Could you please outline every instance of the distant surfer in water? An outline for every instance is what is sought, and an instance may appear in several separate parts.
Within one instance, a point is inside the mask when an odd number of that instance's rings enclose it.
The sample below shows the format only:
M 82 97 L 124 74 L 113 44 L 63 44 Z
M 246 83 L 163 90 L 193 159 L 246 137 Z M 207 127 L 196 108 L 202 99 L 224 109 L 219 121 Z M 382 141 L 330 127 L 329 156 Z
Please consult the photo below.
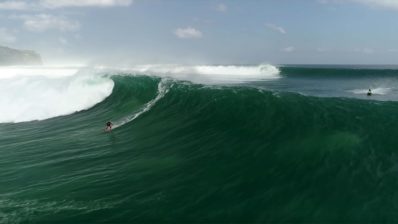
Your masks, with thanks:
M 371 89 L 369 89 L 367 95 L 367 96 L 371 96 L 372 94 Z
M 106 131 L 111 131 L 112 129 L 112 124 L 113 126 L 112 122 L 108 121 L 106 124 L 105 132 Z

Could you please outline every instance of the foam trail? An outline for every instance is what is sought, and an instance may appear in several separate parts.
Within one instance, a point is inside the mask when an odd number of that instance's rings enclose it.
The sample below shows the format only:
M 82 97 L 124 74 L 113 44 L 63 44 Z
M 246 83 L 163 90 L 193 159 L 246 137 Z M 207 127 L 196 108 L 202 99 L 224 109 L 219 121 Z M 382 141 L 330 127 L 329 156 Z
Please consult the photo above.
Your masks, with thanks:
M 124 125 L 134 120 L 151 109 L 156 103 L 166 95 L 169 89 L 167 87 L 165 83 L 166 82 L 163 78 L 162 80 L 158 85 L 158 93 L 156 97 L 144 105 L 141 109 L 134 113 L 119 120 L 115 122 L 114 121 L 113 129 L 115 129 Z
M 380 95 L 384 95 L 388 94 L 391 90 L 391 88 L 386 88 L 381 87 L 377 88 L 371 89 L 372 94 Z M 355 89 L 353 90 L 349 90 L 349 92 L 360 95 L 366 95 L 368 93 L 368 89 Z

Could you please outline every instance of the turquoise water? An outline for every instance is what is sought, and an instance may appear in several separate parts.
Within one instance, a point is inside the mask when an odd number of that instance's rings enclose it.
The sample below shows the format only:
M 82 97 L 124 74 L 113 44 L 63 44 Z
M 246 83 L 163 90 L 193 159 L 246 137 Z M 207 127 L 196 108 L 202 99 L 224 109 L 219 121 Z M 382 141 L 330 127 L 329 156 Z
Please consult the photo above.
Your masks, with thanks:
M 114 83 L 111 95 L 91 108 L 71 114 L 43 120 L 0 124 L 0 223 L 135 223 L 186 222 L 219 223 L 309 222 L 314 223 L 337 222 L 398 222 L 396 190 L 398 186 L 398 107 L 396 91 L 398 70 L 381 68 L 341 68 L 281 67 L 279 80 L 256 81 L 230 85 L 207 85 L 143 75 L 134 76 L 123 73 L 110 76 Z M 111 120 L 118 126 L 110 134 L 102 131 L 107 120 Z M 371 98 L 362 93 L 370 87 L 376 92 Z

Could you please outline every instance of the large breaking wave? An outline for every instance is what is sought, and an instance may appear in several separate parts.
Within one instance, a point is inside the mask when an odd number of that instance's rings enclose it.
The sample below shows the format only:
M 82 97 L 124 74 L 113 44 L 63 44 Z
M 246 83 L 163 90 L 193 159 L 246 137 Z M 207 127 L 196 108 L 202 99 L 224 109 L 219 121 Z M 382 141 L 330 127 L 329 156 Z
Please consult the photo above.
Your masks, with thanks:
M 118 75 L 122 73 L 125 75 L 149 75 L 190 81 L 198 83 L 212 84 L 229 83 L 239 83 L 248 81 L 274 79 L 279 77 L 279 69 L 271 65 L 247 66 L 211 66 L 203 65 L 193 66 L 171 65 L 139 65 L 125 68 L 112 68 L 99 66 L 91 68 L 84 67 L 5 67 L 0 69 L 0 104 L 3 105 L 0 109 L 0 123 L 15 122 L 22 122 L 36 120 L 42 120 L 54 117 L 71 114 L 83 110 L 88 109 L 102 101 L 111 94 L 114 84 L 109 73 L 114 72 Z M 135 114 L 131 117 L 127 117 L 119 123 L 122 124 L 134 118 Z M 159 92 L 160 96 L 168 90 L 164 90 Z M 142 108 L 142 113 L 148 109 Z M 153 100 L 156 104 L 157 97 Z

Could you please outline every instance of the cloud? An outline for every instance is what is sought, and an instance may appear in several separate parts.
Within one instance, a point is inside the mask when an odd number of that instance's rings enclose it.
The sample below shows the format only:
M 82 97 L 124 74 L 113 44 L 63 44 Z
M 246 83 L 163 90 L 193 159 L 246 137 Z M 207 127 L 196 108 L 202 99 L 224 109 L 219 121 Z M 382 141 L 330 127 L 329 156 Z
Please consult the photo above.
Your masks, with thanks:
M 221 3 L 216 6 L 216 10 L 220 12 L 226 12 L 228 9 L 227 5 L 226 5 L 222 3 Z
M 9 30 L 5 28 L 0 28 L 0 44 L 10 44 L 16 42 L 16 36 L 14 36 L 13 32 L 12 32 Z
M 357 48 L 353 50 L 355 52 L 365 54 L 373 54 L 375 51 L 373 49 L 369 48 Z
M 324 48 L 320 47 L 315 49 L 317 50 L 315 51 L 322 53 L 331 51 L 332 50 L 328 48 Z
M 285 34 L 287 33 L 285 29 L 283 27 L 279 26 L 276 25 L 271 23 L 267 23 L 266 26 L 268 28 L 277 32 L 282 33 L 280 34 Z
M 73 21 L 68 19 L 64 17 L 60 17 L 47 14 L 39 14 L 37 15 L 26 15 L 13 17 L 13 18 L 22 19 L 23 21 L 24 27 L 29 30 L 35 32 L 43 32 L 49 30 L 58 30 L 63 32 L 74 31 L 78 30 L 80 27 L 80 23 L 77 21 Z
M 295 48 L 291 46 L 281 49 L 284 53 L 285 52 L 289 53 L 295 51 Z
M 368 5 L 374 7 L 383 7 L 393 9 L 398 9 L 398 1 L 396 0 L 351 0 L 351 1 L 359 3 Z
M 322 4 L 333 3 L 349 3 L 347 2 L 362 4 L 366 5 L 370 7 L 382 7 L 384 8 L 398 10 L 398 0 L 317 0 L 318 2 Z
M 30 8 L 30 4 L 26 3 L 28 2 L 20 1 L 3 1 L 5 2 L 0 2 L 0 9 L 5 10 L 26 10 Z
M 132 4 L 134 0 L 41 0 L 40 3 L 43 6 L 47 8 L 53 8 L 72 7 L 103 7 L 124 6 L 128 6 Z
M 197 39 L 203 37 L 202 32 L 196 29 L 191 27 L 186 27 L 188 28 L 180 28 L 176 29 L 174 33 L 178 38 L 185 39 Z
M 103 8 L 107 7 L 126 6 L 130 6 L 133 2 L 133 0 L 28 0 L 9 0 L 7 1 L 0 2 L 0 10 L 34 10 L 53 9 L 57 8 L 76 7 L 103 7 Z
M 61 44 L 64 45 L 68 45 L 69 41 L 68 43 L 68 40 L 62 37 L 58 37 L 60 38 L 58 39 Z

